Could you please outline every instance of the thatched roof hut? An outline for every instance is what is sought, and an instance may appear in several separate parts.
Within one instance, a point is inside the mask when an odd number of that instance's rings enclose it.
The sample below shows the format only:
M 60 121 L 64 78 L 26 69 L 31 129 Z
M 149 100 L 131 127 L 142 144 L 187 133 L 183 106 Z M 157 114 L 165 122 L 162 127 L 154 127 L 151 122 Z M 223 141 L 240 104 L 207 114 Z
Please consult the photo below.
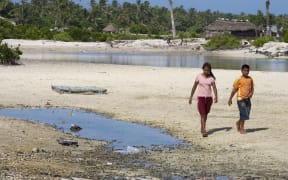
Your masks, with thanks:
M 250 22 L 246 21 L 240 21 L 220 20 L 216 20 L 215 22 L 207 26 L 206 29 L 207 36 L 210 37 L 216 34 L 224 33 L 227 32 L 232 34 L 236 36 L 243 37 L 253 37 L 257 36 L 257 26 L 254 24 Z
M 113 33 L 117 32 L 117 30 L 114 26 L 113 24 L 110 24 L 106 26 L 103 30 L 103 32 L 109 33 Z

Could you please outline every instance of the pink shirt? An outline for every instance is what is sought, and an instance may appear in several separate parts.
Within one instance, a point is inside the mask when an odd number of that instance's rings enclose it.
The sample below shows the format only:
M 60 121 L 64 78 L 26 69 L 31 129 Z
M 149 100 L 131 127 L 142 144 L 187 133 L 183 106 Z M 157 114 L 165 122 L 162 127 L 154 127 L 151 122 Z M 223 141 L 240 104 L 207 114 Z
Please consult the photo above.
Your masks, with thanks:
M 214 82 L 215 84 L 215 81 L 213 77 L 208 77 L 208 78 L 201 74 L 200 74 L 196 77 L 195 81 L 199 83 L 198 86 L 198 97 L 212 97 L 212 92 L 211 87 Z

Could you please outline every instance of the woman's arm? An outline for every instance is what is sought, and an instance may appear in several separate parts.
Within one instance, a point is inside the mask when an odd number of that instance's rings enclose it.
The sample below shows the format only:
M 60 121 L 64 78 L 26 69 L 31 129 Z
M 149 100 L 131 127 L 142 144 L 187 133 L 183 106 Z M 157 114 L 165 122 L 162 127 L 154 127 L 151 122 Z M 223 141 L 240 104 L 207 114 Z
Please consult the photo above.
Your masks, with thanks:
M 214 102 L 217 103 L 218 101 L 218 93 L 215 81 L 214 83 L 212 83 L 213 90 L 215 98 L 214 96 Z
M 200 82 L 195 81 L 191 91 L 191 94 L 189 100 L 189 104 L 192 104 L 192 100 L 196 90 L 199 83 Z

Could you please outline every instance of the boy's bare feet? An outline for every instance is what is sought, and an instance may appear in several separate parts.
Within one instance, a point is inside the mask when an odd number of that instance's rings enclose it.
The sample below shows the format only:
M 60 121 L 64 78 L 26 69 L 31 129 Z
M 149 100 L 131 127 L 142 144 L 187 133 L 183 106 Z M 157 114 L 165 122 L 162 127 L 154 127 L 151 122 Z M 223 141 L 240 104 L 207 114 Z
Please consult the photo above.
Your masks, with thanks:
M 236 127 L 238 132 L 240 132 L 240 123 L 239 119 L 236 123 Z
M 244 128 L 245 121 L 239 121 L 240 127 L 240 134 L 246 134 L 245 127 Z

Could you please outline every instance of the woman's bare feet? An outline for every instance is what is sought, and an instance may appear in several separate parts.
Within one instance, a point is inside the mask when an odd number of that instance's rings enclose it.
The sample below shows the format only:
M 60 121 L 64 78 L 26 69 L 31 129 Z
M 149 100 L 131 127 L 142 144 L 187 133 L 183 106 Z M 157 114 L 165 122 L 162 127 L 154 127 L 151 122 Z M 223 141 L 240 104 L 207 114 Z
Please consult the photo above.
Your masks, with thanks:
M 201 130 L 202 137 L 208 137 L 208 134 L 206 130 Z
M 207 132 L 203 132 L 205 133 L 202 133 L 202 137 L 208 137 L 208 133 Z

